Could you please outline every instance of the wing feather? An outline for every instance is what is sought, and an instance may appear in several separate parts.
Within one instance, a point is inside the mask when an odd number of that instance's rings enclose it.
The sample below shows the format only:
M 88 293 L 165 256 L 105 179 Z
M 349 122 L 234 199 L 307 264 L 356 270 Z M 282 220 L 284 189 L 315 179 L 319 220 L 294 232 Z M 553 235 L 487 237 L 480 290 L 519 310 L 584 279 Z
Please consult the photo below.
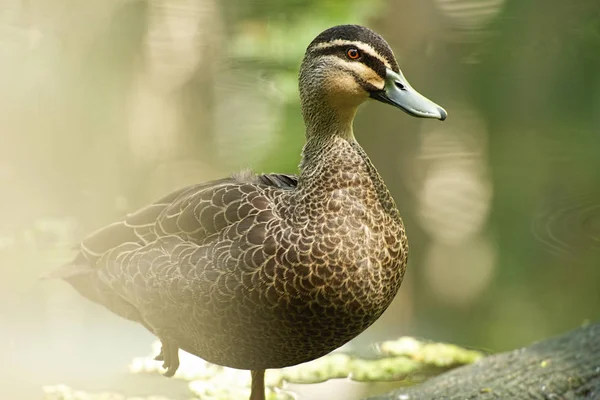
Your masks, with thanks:
M 82 263 L 88 263 L 90 272 L 81 279 L 67 279 L 70 275 L 67 267 L 52 276 L 65 279 L 87 298 L 104 305 L 117 314 L 139 322 L 152 331 L 152 326 L 142 315 L 142 310 L 147 306 L 160 314 L 161 298 L 167 303 L 182 301 L 179 297 L 194 296 L 194 291 L 185 284 L 191 279 L 202 284 L 202 298 L 211 299 L 214 281 L 228 278 L 222 276 L 227 269 L 246 267 L 235 255 L 236 247 L 240 245 L 239 235 L 248 233 L 249 245 L 257 245 L 264 234 L 264 225 L 258 224 L 251 229 L 252 221 L 266 222 L 268 201 L 261 193 L 266 188 L 290 190 L 297 186 L 298 178 L 292 175 L 278 174 L 257 175 L 245 172 L 227 178 L 182 188 L 128 215 L 122 220 L 97 230 L 82 241 L 79 254 L 72 264 L 80 270 Z M 207 245 L 219 232 L 227 232 L 221 239 L 225 243 L 213 242 L 212 247 Z M 210 264 L 221 267 L 199 270 L 195 266 Z M 231 249 L 227 256 L 222 256 L 224 248 Z M 216 248 L 220 259 L 213 259 Z

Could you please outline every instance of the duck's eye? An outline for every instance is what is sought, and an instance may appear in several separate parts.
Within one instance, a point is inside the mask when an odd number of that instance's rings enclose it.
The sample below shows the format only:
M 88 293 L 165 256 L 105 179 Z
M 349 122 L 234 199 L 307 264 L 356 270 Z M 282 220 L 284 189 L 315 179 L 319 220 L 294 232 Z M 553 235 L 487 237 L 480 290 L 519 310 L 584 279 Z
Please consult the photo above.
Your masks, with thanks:
M 354 48 L 349 48 L 346 53 L 347 57 L 353 60 L 355 60 L 359 58 L 360 57 L 360 53 L 358 49 Z

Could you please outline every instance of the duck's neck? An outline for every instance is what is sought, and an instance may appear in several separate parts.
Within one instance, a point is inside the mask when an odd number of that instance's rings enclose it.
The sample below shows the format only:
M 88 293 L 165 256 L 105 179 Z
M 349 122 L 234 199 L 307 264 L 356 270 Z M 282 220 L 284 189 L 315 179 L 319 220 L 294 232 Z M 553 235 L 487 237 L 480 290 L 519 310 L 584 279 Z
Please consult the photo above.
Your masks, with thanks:
M 349 142 L 355 141 L 353 131 L 353 120 L 359 104 L 345 104 L 335 97 L 323 92 L 321 88 L 306 84 L 300 84 L 300 93 L 302 113 L 306 129 L 306 144 L 302 152 L 301 175 L 310 174 L 310 169 L 330 161 L 332 157 L 327 156 L 331 148 L 344 141 Z M 304 81 L 302 72 L 299 80 Z
M 303 106 L 303 116 L 306 128 L 306 138 L 308 142 L 315 139 L 319 140 L 326 137 L 337 136 L 346 139 L 354 139 L 352 124 L 357 110 L 357 106 L 338 109 L 333 107 L 325 101 L 315 106 L 307 107 Z
M 346 159 L 340 154 L 342 149 L 347 148 L 350 142 L 355 142 L 352 126 L 356 108 L 351 109 L 341 112 L 333 108 L 326 102 L 317 105 L 311 104 L 309 108 L 303 103 L 303 115 L 306 128 L 306 143 L 302 152 L 302 160 L 300 165 L 301 179 L 305 185 L 317 178 L 319 173 L 336 171 L 341 167 L 349 167 L 356 168 L 362 161 L 357 153 L 345 154 Z

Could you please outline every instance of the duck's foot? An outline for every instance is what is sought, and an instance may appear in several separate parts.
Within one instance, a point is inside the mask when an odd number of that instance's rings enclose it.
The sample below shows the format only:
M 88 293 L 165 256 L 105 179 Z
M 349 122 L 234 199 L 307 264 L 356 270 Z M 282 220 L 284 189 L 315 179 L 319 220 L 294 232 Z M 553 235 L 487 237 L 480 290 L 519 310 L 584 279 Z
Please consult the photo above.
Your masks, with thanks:
M 251 391 L 250 400 L 265 400 L 265 389 L 264 378 L 265 370 L 252 370 L 251 373 L 252 380 L 251 383 Z
M 172 377 L 177 370 L 180 364 L 178 353 L 179 347 L 172 342 L 161 339 L 162 348 L 160 354 L 154 359 L 164 361 L 162 367 L 167 370 L 163 375 L 167 377 Z

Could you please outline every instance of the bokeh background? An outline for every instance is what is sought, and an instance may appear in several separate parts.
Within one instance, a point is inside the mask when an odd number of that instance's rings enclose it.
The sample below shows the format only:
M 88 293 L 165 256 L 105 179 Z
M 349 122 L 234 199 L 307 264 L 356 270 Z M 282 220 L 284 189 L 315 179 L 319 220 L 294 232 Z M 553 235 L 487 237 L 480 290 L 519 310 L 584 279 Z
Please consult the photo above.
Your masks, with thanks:
M 40 399 L 42 385 L 60 383 L 91 391 L 114 390 L 132 394 L 164 393 L 174 399 L 187 398 L 188 392 L 165 378 L 159 385 L 137 385 L 126 376 L 130 358 L 148 353 L 153 337 L 144 330 L 83 299 L 62 282 L 39 282 L 36 277 L 71 257 L 69 247 L 89 232 L 181 185 L 213 179 L 247 167 L 260 171 L 295 172 L 304 138 L 296 85 L 297 70 L 306 45 L 322 30 L 338 23 L 360 23 L 379 31 L 389 42 L 412 86 L 449 110 L 446 122 L 415 119 L 377 102 L 362 107 L 355 123 L 356 135 L 386 181 L 404 217 L 411 246 L 409 268 L 400 294 L 384 316 L 350 345 L 358 351 L 377 341 L 407 334 L 496 352 L 511 349 L 565 331 L 600 317 L 600 3 L 596 0 L 262 0 L 115 0 L 93 1 L 53 0 L 1 0 L 0 5 L 0 237 L 0 397 L 4 399 Z M 335 392 L 339 399 L 354 399 L 367 393 L 354 385 L 350 390 Z

